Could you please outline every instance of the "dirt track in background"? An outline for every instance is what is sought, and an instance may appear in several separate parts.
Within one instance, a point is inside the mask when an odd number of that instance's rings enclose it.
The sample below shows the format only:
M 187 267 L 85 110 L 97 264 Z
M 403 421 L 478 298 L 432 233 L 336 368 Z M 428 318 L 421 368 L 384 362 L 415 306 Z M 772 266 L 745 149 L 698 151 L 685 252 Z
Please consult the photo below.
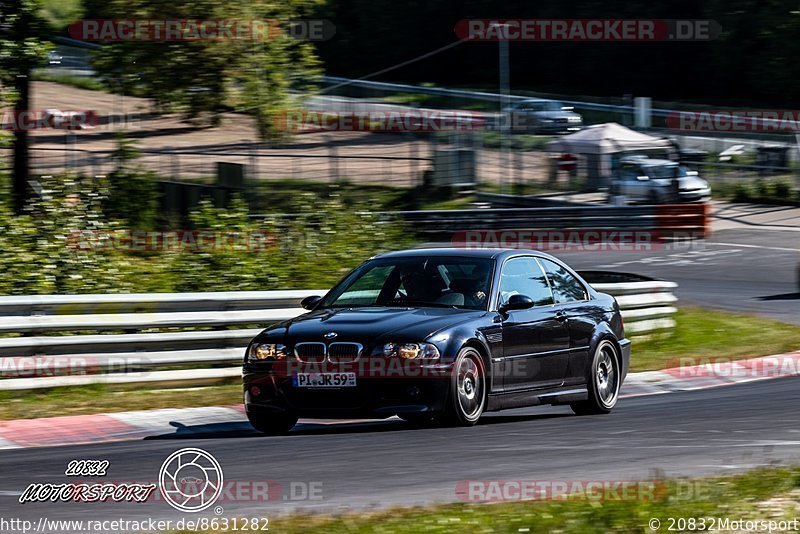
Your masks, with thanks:
M 32 93 L 33 109 L 94 110 L 101 119 L 97 128 L 73 132 L 74 136 L 55 130 L 39 130 L 32 133 L 33 170 L 38 174 L 62 172 L 68 167 L 87 174 L 107 173 L 114 167 L 107 154 L 116 147 L 116 133 L 123 131 L 143 153 L 141 162 L 144 167 L 169 177 L 211 177 L 216 173 L 216 161 L 249 164 L 257 177 L 265 179 L 292 178 L 328 181 L 344 178 L 353 181 L 407 186 L 419 183 L 422 172 L 431 167 L 432 147 L 428 140 L 407 134 L 385 134 L 362 132 L 313 132 L 297 134 L 287 143 L 278 147 L 266 147 L 258 143 L 254 120 L 244 114 L 224 113 L 220 127 L 211 127 L 175 114 L 157 115 L 150 100 L 76 88 L 51 82 L 36 81 Z M 521 176 L 526 180 L 545 180 L 544 156 L 537 152 L 523 153 L 520 158 L 510 160 L 511 170 L 498 150 L 482 149 L 478 156 L 478 176 L 482 181 L 495 182 Z M 74 151 L 66 152 L 65 148 L 73 139 Z M 197 152 L 202 154 L 172 154 L 168 152 Z

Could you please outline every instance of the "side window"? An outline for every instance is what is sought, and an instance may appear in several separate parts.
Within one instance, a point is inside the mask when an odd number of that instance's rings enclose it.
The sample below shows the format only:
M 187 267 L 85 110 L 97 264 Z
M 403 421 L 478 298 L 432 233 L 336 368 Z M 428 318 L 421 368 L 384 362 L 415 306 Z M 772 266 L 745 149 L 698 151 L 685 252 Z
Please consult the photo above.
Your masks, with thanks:
M 537 306 L 553 304 L 553 298 L 545 276 L 541 268 L 535 259 L 531 257 L 512 258 L 503 265 L 499 287 L 500 295 L 500 304 L 505 304 L 512 295 L 517 294 L 525 295 L 531 298 Z
M 628 181 L 636 181 L 638 175 L 638 171 L 637 167 L 630 163 L 622 164 L 621 171 L 621 179 Z
M 556 303 L 566 303 L 570 302 L 583 301 L 587 299 L 587 294 L 583 284 L 563 267 L 549 260 L 544 259 L 540 259 L 551 285 Z

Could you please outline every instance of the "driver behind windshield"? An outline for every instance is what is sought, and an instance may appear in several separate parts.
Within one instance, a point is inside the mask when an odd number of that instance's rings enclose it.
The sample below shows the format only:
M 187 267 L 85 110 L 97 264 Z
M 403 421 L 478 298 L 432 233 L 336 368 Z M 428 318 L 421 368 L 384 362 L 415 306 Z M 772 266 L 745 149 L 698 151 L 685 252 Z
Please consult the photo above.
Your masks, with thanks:
M 433 276 L 427 273 L 418 266 L 407 266 L 400 273 L 400 278 L 401 284 L 399 296 L 407 301 L 434 303 L 441 296 L 442 292 L 441 284 L 436 281 Z

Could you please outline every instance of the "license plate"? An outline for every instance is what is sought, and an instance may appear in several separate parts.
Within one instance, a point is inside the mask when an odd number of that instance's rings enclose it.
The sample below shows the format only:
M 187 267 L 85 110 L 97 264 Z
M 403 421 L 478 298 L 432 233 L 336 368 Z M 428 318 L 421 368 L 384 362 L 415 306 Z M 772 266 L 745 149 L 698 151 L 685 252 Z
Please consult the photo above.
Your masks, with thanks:
M 293 385 L 297 388 L 331 388 L 356 387 L 356 375 L 354 372 L 340 373 L 335 373 L 297 373 L 293 375 Z

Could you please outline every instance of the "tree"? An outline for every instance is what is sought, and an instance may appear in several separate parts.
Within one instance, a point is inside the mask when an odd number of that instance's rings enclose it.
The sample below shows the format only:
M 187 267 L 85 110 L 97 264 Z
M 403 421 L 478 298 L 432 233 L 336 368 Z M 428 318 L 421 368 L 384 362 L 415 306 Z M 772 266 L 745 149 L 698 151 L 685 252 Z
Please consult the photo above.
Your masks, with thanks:
M 31 75 L 33 68 L 42 63 L 50 48 L 43 40 L 47 30 L 41 18 L 42 7 L 39 0 L 0 0 L 0 80 L 5 88 L 13 88 L 14 111 L 16 115 L 30 110 L 30 89 Z M 14 208 L 17 213 L 21 213 L 32 193 L 29 181 L 29 135 L 25 129 L 17 129 L 14 133 L 14 157 L 12 187 Z
M 212 124 L 219 124 L 222 112 L 232 109 L 249 113 L 256 117 L 260 138 L 268 139 L 278 134 L 271 116 L 289 105 L 289 89 L 310 81 L 318 74 L 318 64 L 311 44 L 272 30 L 267 39 L 214 39 L 108 42 L 96 54 L 93 62 L 100 75 L 109 86 L 151 98 L 161 111 L 182 111 L 192 118 L 208 113 L 207 117 Z M 309 16 L 323 0 L 291 0 L 278 3 L 265 0 L 232 0 L 225 2 L 210 0 L 112 0 L 87 3 L 88 12 L 103 19 L 193 20 L 198 21 L 220 20 L 233 21 L 288 21 Z

